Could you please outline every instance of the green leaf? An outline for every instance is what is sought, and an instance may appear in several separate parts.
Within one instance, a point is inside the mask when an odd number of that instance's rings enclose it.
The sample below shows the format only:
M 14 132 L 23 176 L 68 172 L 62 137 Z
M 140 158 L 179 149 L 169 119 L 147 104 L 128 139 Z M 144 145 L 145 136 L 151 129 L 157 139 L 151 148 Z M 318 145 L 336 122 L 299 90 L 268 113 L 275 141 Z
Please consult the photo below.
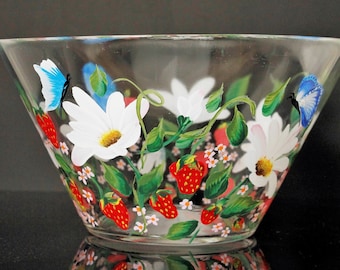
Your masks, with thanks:
M 181 136 L 176 142 L 175 144 L 177 148 L 182 149 L 188 148 L 193 143 L 194 139 L 192 138 L 183 137 Z
M 140 205 L 143 205 L 145 200 L 149 198 L 159 187 L 162 182 L 163 178 L 164 165 L 160 164 L 148 173 L 145 174 L 141 176 L 137 183 L 137 193 Z
M 125 178 L 122 172 L 120 171 L 116 168 L 112 166 L 110 166 L 104 163 L 102 163 L 104 167 L 105 171 L 104 176 L 109 185 L 115 190 L 125 196 L 127 196 L 131 195 L 132 191 L 132 190 L 129 184 Z
M 60 154 L 56 153 L 54 153 L 56 159 L 63 171 L 67 174 L 72 173 L 73 171 L 73 170 L 65 159 Z
M 171 255 L 171 256 L 166 257 L 165 260 L 168 267 L 166 268 L 168 269 L 185 270 L 193 270 L 195 269 L 193 265 L 191 263 L 180 256 Z
M 213 173 L 209 175 L 208 179 L 206 181 L 206 186 L 204 192 L 204 197 L 208 198 L 209 199 L 215 198 L 225 192 L 228 186 L 228 181 L 232 166 L 230 164 L 226 169 L 224 168 L 221 170 Z
M 147 150 L 150 152 L 156 152 L 162 148 L 163 146 L 164 133 L 163 126 L 163 119 L 161 119 L 157 127 L 155 127 L 151 130 L 147 136 L 146 141 L 147 146 Z
M 95 70 L 90 76 L 90 82 L 91 86 L 96 94 L 101 97 L 104 96 L 107 90 L 108 83 L 107 81 L 107 77 L 105 72 L 99 69 L 99 68 L 96 64 L 96 68 Z
M 181 222 L 173 224 L 169 229 L 169 230 L 166 236 L 165 237 L 170 240 L 178 240 L 189 236 L 196 228 L 198 224 L 198 221 L 196 220 L 188 220 L 190 221 Z
M 178 126 L 172 122 L 169 121 L 165 119 L 163 119 L 163 130 L 167 133 L 176 133 L 177 129 L 178 131 Z
M 180 149 L 184 149 L 190 146 L 195 139 L 200 135 L 202 134 L 203 130 L 203 128 L 199 129 L 186 132 L 180 135 L 180 137 L 177 141 L 176 139 L 176 146 Z
M 230 142 L 233 146 L 237 146 L 241 144 L 246 137 L 247 137 L 248 131 L 247 125 L 241 112 L 235 106 L 234 111 L 234 115 L 232 120 L 227 127 L 227 134 Z
M 232 99 L 242 95 L 245 95 L 247 92 L 251 75 L 247 75 L 245 76 L 240 78 L 233 82 L 228 89 L 225 96 L 226 100 L 227 101 L 232 100 Z
M 243 215 L 248 213 L 252 210 L 259 205 L 259 201 L 254 201 L 251 197 L 247 197 L 237 196 L 236 198 L 230 199 L 224 207 L 224 208 L 220 215 L 223 218 L 227 218 L 231 217 L 235 215 Z
M 183 115 L 179 115 L 181 116 L 178 116 L 177 121 L 179 127 L 178 129 L 183 131 L 184 130 L 189 126 L 192 122 L 189 117 L 184 117 Z
M 222 85 L 219 89 L 215 91 L 209 96 L 208 101 L 206 105 L 206 108 L 209 113 L 211 113 L 215 111 L 220 107 L 222 99 L 223 91 L 223 83 Z
M 254 101 L 252 100 L 247 96 L 239 96 L 233 99 L 228 101 L 228 105 L 227 108 L 229 109 L 233 108 L 238 105 L 244 103 L 246 103 L 249 107 L 251 113 L 254 118 L 256 111 L 256 105 Z
M 14 81 L 17 89 L 18 89 L 20 97 L 22 100 L 28 112 L 31 112 L 33 110 L 30 100 L 22 86 L 22 85 L 16 80 Z
M 275 87 L 276 90 L 273 91 L 266 96 L 263 107 L 262 108 L 262 114 L 265 116 L 270 116 L 276 109 L 281 102 L 284 96 L 285 92 L 285 90 L 290 80 L 290 77 L 286 82 L 281 84 L 278 88 Z M 274 85 L 277 85 L 277 81 L 276 84 L 274 81 Z

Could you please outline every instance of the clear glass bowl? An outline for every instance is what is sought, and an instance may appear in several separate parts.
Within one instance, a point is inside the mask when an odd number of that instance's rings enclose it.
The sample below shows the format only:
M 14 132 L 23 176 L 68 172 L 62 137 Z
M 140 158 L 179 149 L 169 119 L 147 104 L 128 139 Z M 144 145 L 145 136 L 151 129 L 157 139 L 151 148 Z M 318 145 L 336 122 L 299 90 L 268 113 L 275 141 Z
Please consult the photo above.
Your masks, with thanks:
M 167 250 L 204 248 L 243 240 L 253 235 L 284 180 L 291 165 L 328 98 L 339 76 L 340 40 L 331 38 L 251 35 L 152 35 L 148 36 L 107 36 L 10 39 L 0 41 L 1 53 L 11 72 L 24 104 L 34 123 L 52 160 L 59 171 L 63 183 L 88 231 L 94 235 L 117 243 L 121 249 L 141 249 L 145 246 Z

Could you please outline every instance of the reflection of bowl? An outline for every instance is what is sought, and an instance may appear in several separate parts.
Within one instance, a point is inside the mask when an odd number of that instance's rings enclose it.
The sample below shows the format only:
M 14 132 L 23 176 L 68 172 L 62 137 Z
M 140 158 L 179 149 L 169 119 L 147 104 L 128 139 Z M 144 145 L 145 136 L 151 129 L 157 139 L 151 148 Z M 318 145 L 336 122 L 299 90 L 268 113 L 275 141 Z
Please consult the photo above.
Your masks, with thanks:
M 116 250 L 111 241 L 108 241 L 93 237 L 87 237 L 80 245 L 75 255 L 70 269 L 76 270 L 79 269 L 157 269 L 190 269 L 194 270 L 217 269 L 241 269 L 248 270 L 259 269 L 263 270 L 270 269 L 262 251 L 257 245 L 254 239 L 249 240 L 250 244 L 249 247 L 228 249 L 228 243 L 224 250 L 216 251 L 212 253 L 195 255 L 187 251 L 180 254 L 166 254 L 150 253 L 146 250 L 147 253 L 130 253 Z
M 340 43 L 337 39 L 279 36 L 211 35 L 185 36 L 121 36 L 0 40 L 2 53 L 14 76 L 19 93 L 55 164 L 80 216 L 89 231 L 94 235 L 124 244 L 127 249 L 144 244 L 161 246 L 164 250 L 190 246 L 203 247 L 218 243 L 234 242 L 249 237 L 254 233 L 283 181 L 295 157 L 331 92 L 338 78 Z

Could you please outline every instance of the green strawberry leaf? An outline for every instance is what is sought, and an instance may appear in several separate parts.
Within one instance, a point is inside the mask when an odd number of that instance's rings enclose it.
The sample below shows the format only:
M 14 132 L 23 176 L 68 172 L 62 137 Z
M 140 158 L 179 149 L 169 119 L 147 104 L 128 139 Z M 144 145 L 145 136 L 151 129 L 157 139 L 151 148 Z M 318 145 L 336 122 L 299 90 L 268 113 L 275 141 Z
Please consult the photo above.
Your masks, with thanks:
M 264 104 L 262 108 L 262 114 L 265 116 L 270 116 L 276 109 L 281 102 L 284 96 L 285 92 L 285 90 L 290 80 L 290 78 L 284 83 L 282 83 L 277 87 L 278 82 L 277 81 L 275 82 L 274 80 L 274 87 L 275 90 L 268 94 L 265 99 Z
M 164 133 L 163 126 L 163 118 L 162 118 L 159 123 L 157 127 L 155 127 L 151 130 L 147 136 L 146 141 L 147 146 L 147 150 L 150 152 L 156 152 L 162 148 L 163 146 Z
M 69 174 L 73 172 L 73 170 L 70 166 L 68 162 L 59 154 L 58 153 L 54 153 L 56 159 L 63 171 L 67 174 Z
M 164 165 L 160 164 L 149 172 L 141 176 L 137 183 L 137 194 L 140 206 L 141 205 L 143 205 L 145 200 L 149 198 L 153 193 L 155 193 L 161 184 L 163 179 Z
M 226 205 L 224 205 L 224 208 L 220 214 L 221 218 L 227 218 L 231 217 L 235 215 L 242 215 L 246 214 L 259 205 L 260 202 L 254 200 L 250 197 L 246 197 L 238 196 L 234 198 L 227 201 Z
M 242 114 L 237 108 L 235 105 L 234 110 L 234 115 L 232 120 L 227 127 L 227 134 L 230 142 L 233 146 L 237 146 L 241 144 L 247 136 L 248 134 L 248 130 L 247 125 Z
M 232 99 L 242 95 L 245 95 L 247 92 L 251 75 L 247 75 L 245 76 L 240 78 L 235 81 L 229 86 L 228 90 L 225 95 L 226 101 L 228 101 L 232 100 Z
M 198 221 L 196 220 L 188 220 L 190 221 L 181 222 L 173 224 L 169 229 L 167 234 L 165 237 L 170 240 L 178 240 L 189 236 L 195 230 L 198 225 Z
M 199 129 L 186 132 L 180 135 L 180 137 L 177 141 L 176 139 L 176 147 L 178 147 L 180 149 L 184 149 L 189 147 L 198 136 L 202 134 L 203 130 L 203 128 Z
M 208 180 L 207 178 L 206 182 L 206 186 L 204 192 L 204 197 L 210 199 L 215 198 L 222 194 L 227 189 L 229 180 L 229 176 L 231 172 L 232 166 L 230 165 L 225 169 L 224 167 L 222 170 L 214 172 L 215 173 L 209 174 Z
M 176 142 L 175 144 L 177 148 L 182 149 L 188 148 L 193 143 L 194 139 L 189 137 L 190 138 L 181 136 Z
M 98 66 L 96 64 L 96 68 L 95 70 L 90 76 L 90 82 L 91 86 L 96 94 L 101 97 L 104 96 L 107 90 L 108 83 L 106 74 L 104 71 L 100 70 Z
M 210 113 L 214 112 L 215 111 L 220 107 L 222 99 L 223 91 L 223 83 L 219 89 L 215 91 L 209 96 L 208 101 L 206 105 L 206 110 Z
M 105 171 L 104 176 L 109 185 L 115 190 L 125 196 L 127 196 L 131 195 L 132 191 L 132 190 L 129 184 L 125 178 L 122 172 L 120 171 L 116 168 L 108 165 L 103 162 L 102 164 L 103 164 Z
M 178 126 L 174 123 L 165 119 L 163 119 L 163 129 L 165 133 L 170 133 L 168 134 L 176 133 L 178 129 Z
M 248 105 L 251 113 L 253 117 L 255 116 L 256 112 L 256 105 L 254 101 L 252 100 L 247 96 L 243 95 L 244 96 L 239 96 L 230 100 L 227 102 L 228 104 L 227 108 L 230 109 L 231 109 L 240 104 L 244 103 Z
M 168 267 L 166 268 L 168 269 L 185 270 L 195 270 L 195 268 L 191 263 L 180 256 L 171 255 L 171 256 L 166 257 L 165 260 Z

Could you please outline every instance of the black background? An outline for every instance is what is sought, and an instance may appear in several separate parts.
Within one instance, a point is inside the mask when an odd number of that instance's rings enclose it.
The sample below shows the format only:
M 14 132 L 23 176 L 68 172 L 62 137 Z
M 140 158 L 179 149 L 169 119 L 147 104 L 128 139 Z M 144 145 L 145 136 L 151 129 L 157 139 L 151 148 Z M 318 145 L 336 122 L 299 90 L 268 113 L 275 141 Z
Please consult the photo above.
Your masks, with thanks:
M 192 0 L 118 1 L 85 1 L 77 0 L 67 1 L 37 0 L 33 1 L 19 0 L 1 0 L 0 5 L 0 38 L 111 34 L 202 33 L 256 33 L 306 35 L 340 37 L 340 1 L 273 1 L 196 1 Z M 0 244 L 0 269 L 65 269 L 70 264 L 78 246 L 86 233 L 80 222 L 52 164 L 21 102 L 9 74 L 0 62 Z M 340 162 L 339 123 L 340 81 L 313 129 L 272 206 L 255 236 L 269 263 L 273 269 L 340 269 L 340 185 L 339 168 Z M 57 202 L 51 203 L 53 198 L 58 198 Z

